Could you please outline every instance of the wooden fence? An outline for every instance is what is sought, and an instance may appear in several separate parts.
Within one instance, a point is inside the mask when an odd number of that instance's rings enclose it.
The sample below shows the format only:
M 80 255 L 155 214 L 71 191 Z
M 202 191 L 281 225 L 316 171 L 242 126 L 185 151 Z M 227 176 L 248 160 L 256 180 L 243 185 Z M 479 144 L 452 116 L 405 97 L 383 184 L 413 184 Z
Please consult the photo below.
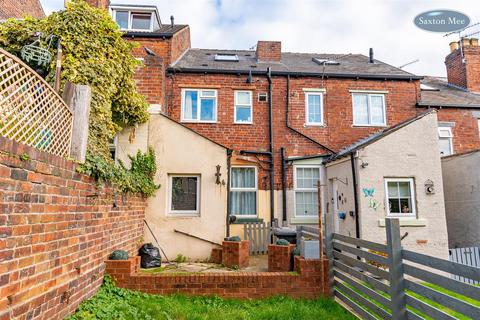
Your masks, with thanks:
M 427 316 L 436 319 L 458 319 L 452 314 L 455 312 L 471 319 L 480 319 L 480 308 L 455 295 L 456 294 L 480 301 L 480 287 L 461 282 L 451 278 L 450 274 L 455 275 L 476 281 L 480 281 L 480 269 L 445 260 L 419 253 L 406 250 L 401 247 L 399 219 L 386 219 L 387 244 L 381 244 L 334 233 L 327 231 L 326 236 L 326 252 L 330 262 L 330 277 L 332 294 L 355 311 L 363 319 L 423 319 Z M 447 295 L 448 290 L 453 293 Z M 449 309 L 448 313 L 444 308 Z
M 268 252 L 268 245 L 272 243 L 272 227 L 270 224 L 263 222 L 246 222 L 243 224 L 244 228 L 244 239 L 250 240 L 250 255 L 267 254 Z
M 48 83 L 19 59 L 4 50 L 0 49 L 0 135 L 16 141 L 59 156 L 70 156 L 73 115 L 68 106 Z
M 458 248 L 449 250 L 449 259 L 454 262 L 475 267 L 480 268 L 480 247 L 469 247 L 465 248 Z M 452 277 L 456 280 L 468 283 L 470 284 L 479 285 L 480 281 L 477 281 L 466 278 L 459 276 L 455 275 Z

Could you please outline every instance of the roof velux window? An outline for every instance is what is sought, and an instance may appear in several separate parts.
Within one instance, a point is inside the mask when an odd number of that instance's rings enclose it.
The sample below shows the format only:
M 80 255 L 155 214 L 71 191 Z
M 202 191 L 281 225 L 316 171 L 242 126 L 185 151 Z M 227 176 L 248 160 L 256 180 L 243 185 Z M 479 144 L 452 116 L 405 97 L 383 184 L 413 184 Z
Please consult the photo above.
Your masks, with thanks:
M 338 65 L 341 64 L 337 61 L 323 58 L 311 58 L 313 59 L 311 60 L 320 65 Z
M 217 61 L 237 62 L 239 61 L 238 55 L 234 54 L 230 54 L 220 53 L 219 54 L 215 54 L 215 56 L 214 60 Z
M 420 89 L 423 91 L 440 91 L 440 90 L 431 86 L 421 83 L 420 85 Z

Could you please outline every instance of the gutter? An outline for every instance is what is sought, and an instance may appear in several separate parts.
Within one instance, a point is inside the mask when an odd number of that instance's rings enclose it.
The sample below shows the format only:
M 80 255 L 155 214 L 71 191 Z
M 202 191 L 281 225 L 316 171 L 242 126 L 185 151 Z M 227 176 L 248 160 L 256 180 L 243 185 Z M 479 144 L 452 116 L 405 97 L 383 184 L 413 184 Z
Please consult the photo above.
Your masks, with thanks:
M 270 71 L 271 76 L 284 76 L 307 77 L 339 78 L 367 79 L 384 80 L 405 80 L 409 81 L 414 80 L 420 80 L 425 78 L 421 76 L 409 75 L 390 75 L 362 74 L 340 73 L 331 73 L 309 72 L 281 71 Z M 260 70 L 225 69 L 219 69 L 191 68 L 171 67 L 167 67 L 167 73 L 190 73 L 213 74 L 228 74 L 247 75 L 251 72 L 252 75 L 264 75 L 266 71 Z
M 440 103 L 435 103 L 421 102 L 421 101 L 416 103 L 417 108 L 418 107 L 435 108 L 440 108 L 444 107 L 449 108 L 459 108 L 476 109 L 480 109 L 480 104 L 460 104 Z

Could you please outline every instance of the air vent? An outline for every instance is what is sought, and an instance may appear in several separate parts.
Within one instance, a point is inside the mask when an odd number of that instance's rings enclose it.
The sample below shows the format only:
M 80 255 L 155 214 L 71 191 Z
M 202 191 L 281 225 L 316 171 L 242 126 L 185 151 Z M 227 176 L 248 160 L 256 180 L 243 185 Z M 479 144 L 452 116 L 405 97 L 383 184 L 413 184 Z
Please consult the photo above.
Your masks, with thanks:
M 323 58 L 311 58 L 313 59 L 311 60 L 320 65 L 339 65 L 340 63 L 334 60 L 327 59 Z
M 268 97 L 267 93 L 258 93 L 258 102 L 266 102 L 268 101 Z
M 236 54 L 227 54 L 219 53 L 221 54 L 216 54 L 214 60 L 217 61 L 238 62 L 240 60 Z

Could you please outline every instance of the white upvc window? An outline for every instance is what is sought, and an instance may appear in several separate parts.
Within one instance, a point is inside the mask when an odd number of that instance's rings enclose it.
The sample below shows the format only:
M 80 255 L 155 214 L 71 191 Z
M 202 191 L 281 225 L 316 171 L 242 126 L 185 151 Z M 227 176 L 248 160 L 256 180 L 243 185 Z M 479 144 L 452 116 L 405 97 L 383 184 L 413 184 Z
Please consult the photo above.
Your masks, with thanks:
M 253 124 L 253 106 L 252 91 L 235 91 L 234 98 L 234 123 L 239 124 Z
M 294 169 L 295 212 L 295 217 L 311 217 L 318 216 L 318 183 L 320 179 L 320 166 L 316 165 L 303 165 L 301 166 L 295 166 Z
M 385 126 L 386 124 L 385 94 L 375 93 L 360 93 L 352 93 L 353 115 L 353 124 L 356 126 Z
M 217 121 L 217 91 L 210 89 L 182 89 L 182 107 L 181 118 L 182 122 L 201 122 L 212 123 Z
M 447 156 L 453 154 L 453 136 L 452 131 L 450 127 L 438 127 L 439 143 L 439 147 L 441 156 Z
M 246 217 L 257 217 L 257 193 L 258 189 L 257 180 L 257 168 L 253 166 L 235 166 L 231 168 L 230 183 L 230 194 L 231 198 L 230 200 L 231 206 L 230 214 L 232 215 Z
M 112 14 L 113 18 L 116 22 L 121 30 L 136 31 L 152 31 L 154 27 L 154 21 L 156 21 L 154 15 L 155 13 L 152 11 L 135 11 L 124 9 L 118 8 L 120 9 L 113 9 Z
M 324 125 L 323 116 L 323 92 L 305 92 L 305 111 L 306 125 Z
M 169 208 L 168 212 L 173 215 L 199 215 L 200 211 L 200 175 L 181 175 L 173 174 L 168 176 L 169 180 L 168 194 L 168 204 Z
M 402 217 L 411 217 L 416 215 L 415 201 L 414 184 L 414 178 L 385 178 L 385 184 L 386 204 L 387 216 Z

